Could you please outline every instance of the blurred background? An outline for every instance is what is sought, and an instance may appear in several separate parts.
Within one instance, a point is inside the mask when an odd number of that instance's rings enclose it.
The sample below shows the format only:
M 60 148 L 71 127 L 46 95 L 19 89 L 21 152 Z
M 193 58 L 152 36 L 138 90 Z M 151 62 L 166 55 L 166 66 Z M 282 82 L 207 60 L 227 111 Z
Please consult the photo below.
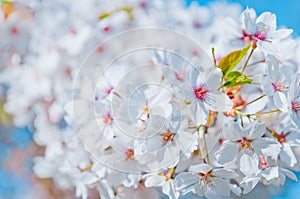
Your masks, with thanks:
M 4 199 L 33 198 L 33 196 L 38 194 L 43 196 L 43 198 L 73 198 L 73 191 L 61 191 L 56 188 L 51 180 L 43 180 L 39 179 L 32 174 L 33 157 L 43 153 L 43 148 L 37 146 L 32 140 L 31 127 L 20 129 L 15 128 L 9 124 L 11 124 L 11 116 L 5 113 L 3 108 L 3 104 L 0 104 L 0 185 L 0 199 Z M 259 14 L 265 11 L 271 11 L 277 15 L 277 21 L 279 26 L 285 26 L 294 29 L 293 37 L 300 36 L 300 0 L 294 0 L 227 0 L 231 3 L 238 3 L 244 8 L 249 7 L 253 7 L 257 12 Z M 274 195 L 273 199 L 299 198 L 300 192 L 300 183 L 294 182 L 288 180 L 280 195 Z M 208 5 L 214 1 L 200 0 L 196 0 L 201 5 Z M 186 0 L 186 6 L 189 6 L 193 0 Z M 5 90 L 5 88 L 1 88 L 0 90 Z M 298 174 L 298 178 L 300 178 L 300 174 Z

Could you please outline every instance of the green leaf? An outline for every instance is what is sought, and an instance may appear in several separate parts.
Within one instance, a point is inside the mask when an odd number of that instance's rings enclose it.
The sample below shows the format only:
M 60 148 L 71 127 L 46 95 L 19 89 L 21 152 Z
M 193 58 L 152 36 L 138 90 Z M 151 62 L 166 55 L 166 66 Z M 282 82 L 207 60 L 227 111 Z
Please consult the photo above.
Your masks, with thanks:
M 119 8 L 110 12 L 102 13 L 104 14 L 100 15 L 98 19 L 101 20 L 102 20 L 109 17 L 114 14 L 120 12 L 126 12 L 128 15 L 130 20 L 132 21 L 134 18 L 133 13 L 132 15 L 133 8 L 131 7 L 122 7 L 120 8 Z
M 220 61 L 218 65 L 218 69 L 219 68 L 222 70 L 223 74 L 223 76 L 227 76 L 234 68 L 242 59 L 247 53 L 249 49 L 251 46 L 251 44 L 248 45 L 248 46 L 240 50 L 234 51 L 223 57 Z
M 233 71 L 231 72 L 226 76 L 226 80 L 224 84 L 223 83 L 222 87 L 228 87 L 226 88 L 236 86 L 244 84 L 250 84 L 252 83 L 252 79 L 249 78 L 243 74 L 237 71 Z
M 3 126 L 10 125 L 12 124 L 13 117 L 7 113 L 4 109 L 4 107 L 5 101 L 0 101 L 0 125 L 5 125 Z
M 109 13 L 103 13 L 103 14 L 99 16 L 99 20 L 100 20 L 110 17 L 112 15 Z

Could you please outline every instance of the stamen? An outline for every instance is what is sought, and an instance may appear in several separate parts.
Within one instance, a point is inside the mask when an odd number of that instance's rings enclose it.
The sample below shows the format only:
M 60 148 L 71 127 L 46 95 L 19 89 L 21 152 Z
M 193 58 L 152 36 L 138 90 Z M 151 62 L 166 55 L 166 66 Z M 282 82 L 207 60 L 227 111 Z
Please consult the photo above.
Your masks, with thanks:
M 134 149 L 128 149 L 125 153 L 125 158 L 126 156 L 125 160 L 127 161 L 128 160 L 134 160 Z
M 104 88 L 105 93 L 108 95 L 110 94 L 113 89 L 113 87 L 111 86 L 107 88 Z
M 257 31 L 254 36 L 259 40 L 266 40 L 266 36 L 267 30 L 265 29 L 264 28 L 261 32 Z
M 197 88 L 194 88 L 194 93 L 196 98 L 203 101 L 205 100 L 206 96 L 207 95 L 209 91 L 205 89 L 203 85 Z
M 168 142 L 172 142 L 174 138 L 174 137 L 176 134 L 175 133 L 171 133 L 171 132 L 168 128 L 167 132 L 163 133 L 160 134 L 161 137 L 162 135 L 163 140 L 162 138 L 163 142 L 163 145 L 167 144 Z
M 300 108 L 300 106 L 297 101 L 293 101 L 291 102 L 292 108 L 292 110 L 297 113 Z
M 240 151 L 242 151 L 244 149 L 249 149 L 251 151 L 255 150 L 254 149 L 251 143 L 252 143 L 253 140 L 249 139 L 248 139 L 245 137 L 244 136 L 241 140 L 233 141 L 240 144 L 239 152 Z
M 202 178 L 204 181 L 208 183 L 212 181 L 212 177 L 214 177 L 210 174 L 212 174 L 212 170 L 211 170 L 206 173 L 199 173 L 199 174 Z
M 111 113 L 107 113 L 107 115 L 105 115 L 102 121 L 104 121 L 102 122 L 108 125 L 111 125 L 113 121 L 113 119 L 110 114 Z
M 274 89 L 275 92 L 280 91 L 281 91 L 287 87 L 279 82 L 275 82 L 277 83 L 272 83 L 272 85 Z

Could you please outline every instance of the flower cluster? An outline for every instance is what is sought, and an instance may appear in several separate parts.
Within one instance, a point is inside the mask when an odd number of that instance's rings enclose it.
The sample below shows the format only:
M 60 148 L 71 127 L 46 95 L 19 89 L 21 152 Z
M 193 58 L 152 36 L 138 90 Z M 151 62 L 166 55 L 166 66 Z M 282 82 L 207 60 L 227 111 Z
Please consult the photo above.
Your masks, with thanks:
M 112 1 L 49 0 L 43 1 L 32 0 L 28 1 L 2 1 L 0 13 L 1 33 L 1 64 L 0 81 L 6 96 L 4 109 L 13 116 L 14 125 L 18 127 L 34 127 L 33 137 L 36 143 L 45 147 L 45 155 L 35 158 L 34 171 L 39 178 L 52 178 L 58 187 L 64 189 L 76 188 L 76 197 L 88 198 L 90 190 L 97 190 L 101 198 L 161 198 L 162 194 L 174 199 L 189 196 L 213 198 L 227 198 L 253 194 L 254 187 L 277 186 L 285 184 L 286 177 L 297 180 L 293 171 L 300 171 L 300 76 L 299 69 L 300 61 L 297 56 L 300 51 L 300 42 L 291 37 L 292 30 L 277 28 L 275 15 L 266 11 L 257 17 L 254 9 L 248 8 L 244 11 L 236 4 L 215 3 L 208 7 L 192 4 L 185 8 L 181 1 L 146 0 Z M 160 35 L 147 34 L 154 37 L 161 37 L 159 41 L 167 40 L 166 32 L 178 31 L 200 43 L 203 49 L 186 44 L 185 39 L 172 40 L 173 49 L 151 48 L 141 51 L 137 45 L 136 50 L 126 55 L 122 54 L 113 60 L 104 60 L 109 56 L 129 46 L 120 44 L 127 41 L 134 47 L 140 38 L 120 35 L 121 43 L 97 44 L 115 34 L 134 29 L 154 26 L 168 29 Z M 84 77 L 80 75 L 84 69 L 80 68 L 81 63 L 107 68 L 98 76 L 97 68 L 87 71 Z M 144 48 L 152 42 L 148 39 Z M 111 61 L 109 67 L 103 63 Z

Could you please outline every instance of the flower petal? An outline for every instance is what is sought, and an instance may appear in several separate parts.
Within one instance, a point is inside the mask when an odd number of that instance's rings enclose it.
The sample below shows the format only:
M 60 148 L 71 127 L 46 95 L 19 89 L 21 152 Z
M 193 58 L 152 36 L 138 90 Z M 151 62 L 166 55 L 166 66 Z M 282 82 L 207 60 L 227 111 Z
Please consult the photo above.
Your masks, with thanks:
M 230 179 L 238 177 L 238 175 L 234 170 L 226 169 L 217 169 L 213 170 L 213 171 L 212 175 L 222 178 Z
M 199 182 L 200 177 L 196 174 L 195 174 L 188 172 L 183 172 L 179 174 L 175 177 L 174 183 L 175 189 L 178 190 L 185 192 L 191 191 L 193 189 L 193 185 L 194 185 Z
M 210 110 L 220 112 L 226 112 L 232 109 L 233 103 L 226 94 L 222 93 L 218 91 L 210 91 L 207 95 L 204 102 L 205 102 L 206 107 Z
M 266 137 L 262 138 L 261 138 L 254 141 L 253 142 L 254 149 L 259 150 L 261 150 L 261 153 L 265 156 L 278 157 L 276 156 L 280 153 L 281 147 L 281 146 L 276 140 L 269 138 L 264 138 Z M 258 152 L 260 151 L 255 151 Z
M 258 168 L 259 160 L 257 154 L 253 153 L 254 154 L 248 154 L 244 153 L 241 157 L 239 162 L 240 166 L 240 169 L 243 174 L 247 176 L 255 175 L 259 170 Z
M 201 173 L 205 174 L 209 172 L 211 169 L 212 171 L 212 167 L 207 164 L 197 164 L 199 165 L 194 165 L 190 167 L 189 171 L 196 173 Z
M 264 134 L 266 130 L 266 124 L 264 122 L 256 120 L 256 121 L 253 122 L 248 125 L 248 126 L 252 128 L 250 132 L 249 136 L 246 136 L 251 139 L 256 139 L 262 137 L 263 133 Z
M 285 38 L 289 36 L 293 33 L 293 30 L 291 29 L 282 29 L 274 31 L 268 33 L 268 37 L 269 36 L 274 39 L 281 39 Z
M 166 181 L 165 182 L 165 178 L 164 176 L 155 175 L 148 177 L 145 181 L 145 186 L 148 187 L 155 187 L 162 186 Z
M 215 153 L 215 157 L 219 164 L 223 165 L 227 163 L 232 162 L 236 157 L 238 153 L 238 144 L 230 142 L 231 141 L 225 141 L 221 146 L 219 150 Z
M 179 198 L 179 194 L 180 196 L 179 192 L 176 191 L 174 185 L 173 180 L 168 180 L 164 185 L 162 188 L 162 192 L 166 194 L 171 199 L 175 199 Z
M 274 103 L 275 106 L 280 110 L 284 112 L 288 112 L 288 107 L 287 98 L 284 93 L 280 92 L 275 92 L 273 97 Z
M 288 164 L 289 166 L 293 167 L 297 162 L 297 160 L 289 144 L 287 143 L 282 143 L 282 147 L 283 147 L 280 153 L 280 159 L 284 162 Z

